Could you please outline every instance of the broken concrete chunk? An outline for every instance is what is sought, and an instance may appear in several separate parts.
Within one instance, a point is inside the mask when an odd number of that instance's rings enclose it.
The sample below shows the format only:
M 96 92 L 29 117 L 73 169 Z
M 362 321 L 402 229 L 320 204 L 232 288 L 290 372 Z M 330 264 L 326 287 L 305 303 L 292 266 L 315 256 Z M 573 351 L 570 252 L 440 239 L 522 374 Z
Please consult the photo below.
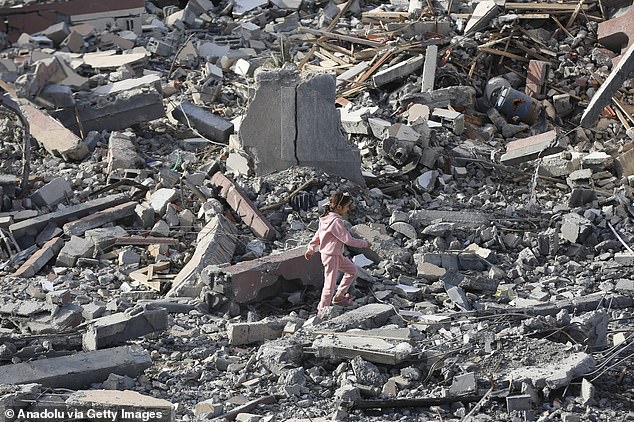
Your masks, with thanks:
M 161 215 L 165 214 L 166 209 L 168 204 L 175 198 L 177 193 L 175 189 L 161 188 L 156 191 L 152 193 L 149 199 L 149 203 L 152 208 L 157 214 Z
M 422 92 L 429 92 L 434 90 L 435 79 L 436 75 L 436 67 L 438 50 L 438 46 L 434 45 L 430 45 L 426 47 L 424 63 L 422 79 Z
M 117 131 L 111 133 L 108 143 L 107 167 L 105 171 L 109 174 L 118 169 L 140 168 L 143 164 L 143 162 L 136 152 L 136 148 L 133 141 L 134 141 L 135 135 L 129 132 L 115 132 Z
M 99 211 L 75 221 L 64 224 L 63 229 L 66 236 L 81 236 L 87 231 L 104 225 L 133 215 L 138 203 L 134 201 L 130 201 L 105 210 Z
M 593 228 L 592 222 L 576 213 L 570 213 L 563 216 L 563 221 L 560 232 L 562 238 L 572 243 L 581 243 L 591 235 Z
M 557 143 L 557 130 L 553 130 L 527 138 L 517 140 L 508 143 L 506 152 L 500 159 L 501 163 L 508 165 L 515 165 L 538 158 L 541 155 L 548 155 L 562 151 L 563 147 Z
M 234 265 L 223 268 L 219 271 L 229 277 L 229 289 L 226 293 L 233 300 L 238 303 L 246 303 L 277 295 L 280 282 L 295 280 L 300 280 L 303 285 L 319 287 L 323 284 L 323 268 L 317 257 L 313 257 L 310 261 L 306 261 L 304 257 L 305 247 L 301 246 L 284 252 L 249 261 L 245 261 Z
M 78 258 L 85 257 L 92 257 L 94 249 L 94 245 L 93 242 L 87 239 L 76 236 L 71 236 L 70 240 L 66 242 L 63 248 L 61 249 L 57 258 L 56 265 L 60 266 L 71 267 L 75 266 Z
M 573 379 L 584 375 L 591 372 L 595 367 L 596 363 L 595 359 L 590 355 L 585 353 L 574 353 L 565 358 L 547 365 L 539 366 L 524 367 L 511 370 L 507 376 L 515 382 L 521 382 L 525 380 L 531 382 L 533 386 L 539 389 L 546 387 L 553 389 L 563 388 L 570 383 Z
M 20 267 L 13 275 L 16 277 L 22 277 L 27 278 L 32 277 L 41 269 L 53 258 L 57 255 L 64 245 L 65 242 L 59 236 L 48 241 L 25 262 Z
M 127 340 L 137 338 L 153 332 L 166 330 L 168 325 L 168 313 L 163 307 L 143 306 L 136 306 L 125 311 L 95 320 L 91 323 L 82 338 L 82 346 L 85 351 L 92 351 L 123 343 Z
M 496 2 L 492 0 L 487 0 L 478 2 L 473 12 L 469 21 L 468 21 L 464 31 L 465 35 L 469 35 L 486 27 L 491 20 L 498 15 L 500 10 Z
M 412 57 L 400 63 L 394 65 L 378 72 L 372 77 L 375 86 L 379 87 L 396 80 L 410 75 L 423 66 L 425 59 L 423 55 L 417 55 L 419 56 Z
M 235 345 L 242 345 L 256 343 L 281 337 L 286 325 L 292 321 L 288 318 L 284 318 L 280 320 L 267 319 L 255 322 L 233 323 L 228 324 L 227 328 L 227 332 L 230 344 Z
M 76 98 L 76 104 L 77 114 L 60 112 L 56 115 L 63 121 L 66 127 L 78 132 L 77 115 L 82 129 L 87 132 L 92 130 L 99 131 L 104 130 L 117 131 L 126 129 L 137 123 L 148 122 L 165 116 L 162 93 L 158 91 L 154 85 L 146 85 L 113 93 L 106 96 L 96 95 L 89 93 Z
M 312 346 L 316 351 L 318 357 L 331 358 L 352 358 L 355 356 L 359 356 L 365 360 L 371 362 L 389 365 L 395 365 L 400 363 L 409 358 L 413 350 L 411 345 L 407 343 L 400 343 L 396 344 L 377 338 L 369 338 L 337 336 L 336 338 L 328 336 L 318 337 L 313 343 Z
M 33 202 L 39 206 L 52 208 L 67 199 L 73 196 L 73 192 L 72 187 L 68 181 L 65 178 L 59 177 L 52 180 L 34 192 L 31 198 Z

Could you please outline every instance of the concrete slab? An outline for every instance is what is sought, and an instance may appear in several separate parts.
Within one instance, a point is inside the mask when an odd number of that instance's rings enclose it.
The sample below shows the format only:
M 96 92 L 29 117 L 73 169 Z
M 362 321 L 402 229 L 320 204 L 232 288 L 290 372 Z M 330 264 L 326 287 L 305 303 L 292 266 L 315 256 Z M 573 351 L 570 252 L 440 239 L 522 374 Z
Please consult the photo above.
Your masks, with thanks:
M 580 377 L 590 372 L 595 368 L 596 364 L 594 357 L 581 351 L 580 353 L 574 353 L 565 358 L 550 363 L 546 365 L 524 367 L 511 370 L 507 375 L 506 379 L 519 383 L 523 381 L 531 382 L 534 387 L 540 389 L 547 387 L 552 390 L 565 387 L 575 378 Z
M 92 384 L 106 380 L 111 373 L 135 377 L 151 366 L 152 362 L 148 352 L 140 346 L 123 346 L 106 350 L 91 352 L 81 352 L 73 355 L 32 361 L 10 365 L 4 365 L 0 375 L 0 384 L 21 384 L 38 383 L 45 387 L 58 388 L 78 389 L 88 387 Z
M 535 159 L 541 156 L 553 154 L 562 151 L 564 147 L 557 145 L 557 130 L 552 130 L 544 133 L 510 142 L 507 144 L 506 153 L 501 156 L 500 163 L 507 165 L 514 165 Z
M 124 130 L 138 123 L 148 122 L 165 116 L 165 110 L 163 106 L 163 96 L 152 84 L 139 87 L 119 92 L 106 96 L 87 94 L 76 98 L 77 114 L 65 115 L 63 121 L 66 127 L 77 132 L 78 128 L 76 121 L 78 115 L 84 132 L 105 130 L 114 131 Z
M 29 122 L 31 135 L 39 143 L 51 154 L 57 157 L 60 157 L 67 161 L 74 160 L 81 161 L 90 153 L 81 139 L 72 132 L 64 127 L 61 123 L 45 113 L 39 110 L 33 105 L 23 100 L 21 108 L 26 118 Z
M 405 77 L 413 73 L 422 67 L 425 61 L 425 57 L 422 55 L 417 55 L 419 56 L 412 57 L 402 62 L 389 67 L 376 73 L 372 78 L 373 82 L 376 87 L 379 87 L 394 81 Z
M 84 390 L 73 392 L 65 402 L 69 409 L 73 409 L 74 414 L 91 415 L 96 416 L 96 420 L 150 420 L 154 422 L 171 422 L 175 420 L 175 406 L 169 401 L 141 394 L 135 391 L 101 390 Z
M 135 135 L 130 132 L 119 132 L 115 131 L 110 134 L 108 145 L 107 164 L 106 171 L 108 175 L 117 169 L 124 169 L 141 168 L 144 163 L 137 153 L 134 143 Z
M 144 306 L 136 306 L 125 311 L 94 320 L 89 326 L 82 338 L 82 344 L 84 351 L 92 351 L 120 344 L 127 340 L 137 338 L 153 332 L 166 330 L 168 326 L 168 312 L 164 308 L 151 305 Z
M 52 259 L 57 255 L 64 245 L 64 239 L 57 237 L 48 241 L 25 262 L 20 267 L 12 276 L 28 278 L 32 277 Z
M 396 314 L 393 306 L 386 304 L 369 304 L 347 312 L 326 322 L 325 327 L 332 330 L 343 331 L 355 328 L 359 328 L 370 329 L 382 326 L 388 319 Z
M 197 245 L 193 256 L 185 265 L 173 281 L 171 290 L 167 294 L 168 297 L 180 296 L 196 296 L 200 293 L 201 287 L 198 281 L 198 277 L 204 268 L 210 265 L 218 265 L 230 262 L 235 251 L 238 229 L 223 216 L 216 216 L 202 229 L 197 238 Z
M 312 348 L 315 349 L 317 356 L 323 358 L 348 359 L 359 356 L 366 361 L 388 365 L 396 365 L 408 359 L 413 351 L 412 346 L 407 343 L 402 343 L 394 344 L 385 340 L 376 338 L 347 337 L 343 336 L 322 336 L 313 341 Z
M 75 221 L 64 224 L 63 229 L 66 236 L 81 236 L 87 231 L 104 225 L 133 215 L 138 204 L 136 201 L 129 201 L 105 210 L 95 212 L 95 213 Z

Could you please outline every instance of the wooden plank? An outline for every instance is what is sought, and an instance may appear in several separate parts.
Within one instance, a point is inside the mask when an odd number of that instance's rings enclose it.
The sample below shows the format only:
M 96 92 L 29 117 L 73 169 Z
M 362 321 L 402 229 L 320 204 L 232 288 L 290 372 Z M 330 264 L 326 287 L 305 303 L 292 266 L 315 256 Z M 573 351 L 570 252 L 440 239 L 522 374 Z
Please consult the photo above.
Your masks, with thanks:
M 348 0 L 328 26 L 327 29 L 329 31 L 335 28 L 337 24 L 340 19 L 350 8 L 354 0 Z M 304 67 L 311 58 L 318 46 L 313 45 L 310 50 L 304 58 L 299 62 L 298 69 L 300 70 Z
M 408 12 L 362 12 L 362 23 L 365 24 L 381 23 L 390 22 L 405 22 L 408 18 L 409 15 Z
M 482 52 L 497 55 L 503 56 L 509 58 L 525 62 L 529 62 L 530 60 L 528 58 L 511 53 L 491 48 L 477 48 Z
M 114 246 L 125 246 L 129 245 L 140 246 L 146 246 L 154 244 L 158 244 L 179 245 L 179 240 L 171 238 L 156 237 L 146 236 L 148 237 L 140 236 L 131 236 L 129 237 L 124 237 L 116 238 L 115 241 Z
M 553 11 L 566 12 L 573 13 L 576 9 L 578 5 L 578 2 L 570 3 L 540 3 L 532 2 L 524 3 L 506 2 L 504 6 L 505 10 L 517 10 L 540 11 Z M 589 6 L 584 4 L 580 9 L 585 11 L 589 9 Z
M 300 27 L 299 31 L 334 39 L 341 41 L 349 42 L 357 44 L 366 45 L 373 47 L 381 47 L 385 45 L 384 43 L 369 40 L 362 38 L 332 32 L 320 30 L 304 27 Z

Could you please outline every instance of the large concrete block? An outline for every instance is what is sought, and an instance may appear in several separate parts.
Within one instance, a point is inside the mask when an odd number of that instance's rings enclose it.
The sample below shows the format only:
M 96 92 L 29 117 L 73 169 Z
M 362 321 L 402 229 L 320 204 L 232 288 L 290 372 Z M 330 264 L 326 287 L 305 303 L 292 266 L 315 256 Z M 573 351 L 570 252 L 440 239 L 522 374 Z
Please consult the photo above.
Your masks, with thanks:
M 208 139 L 219 142 L 227 143 L 230 135 L 235 131 L 232 123 L 223 118 L 189 102 L 182 102 L 174 107 L 171 112 L 172 116 L 183 124 L 190 125 Z
M 165 116 L 162 94 L 152 85 L 147 85 L 108 95 L 89 95 L 76 100 L 77 112 L 84 132 L 107 130 L 113 131 L 126 129 L 137 123 L 145 123 Z M 65 119 L 66 126 L 74 130 L 78 129 L 72 120 Z
M 249 261 L 245 261 L 222 269 L 223 273 L 231 277 L 231 293 L 235 301 L 239 303 L 247 303 L 276 295 L 276 290 L 272 288 L 279 280 L 298 281 L 304 285 L 310 285 L 318 287 L 323 286 L 323 268 L 318 257 L 313 257 L 310 261 L 306 261 L 304 257 L 305 247 L 301 246 L 278 254 Z
M 76 263 L 78 258 L 87 257 L 92 257 L 94 249 L 94 245 L 92 241 L 76 236 L 71 236 L 71 238 L 60 251 L 55 265 L 69 267 L 73 267 Z
M 335 78 L 331 75 L 309 75 L 302 79 L 297 72 L 286 69 L 256 71 L 257 90 L 240 128 L 239 139 L 243 148 L 255 158 L 255 173 L 265 174 L 286 169 L 295 165 L 318 167 L 329 173 L 347 178 L 358 183 L 364 183 L 360 169 L 360 155 L 357 149 L 349 145 L 342 131 L 339 114 L 335 108 Z
M 59 177 L 52 180 L 34 192 L 31 198 L 33 202 L 39 206 L 45 206 L 51 208 L 64 201 L 67 197 L 71 197 L 73 194 L 72 186 L 65 178 Z

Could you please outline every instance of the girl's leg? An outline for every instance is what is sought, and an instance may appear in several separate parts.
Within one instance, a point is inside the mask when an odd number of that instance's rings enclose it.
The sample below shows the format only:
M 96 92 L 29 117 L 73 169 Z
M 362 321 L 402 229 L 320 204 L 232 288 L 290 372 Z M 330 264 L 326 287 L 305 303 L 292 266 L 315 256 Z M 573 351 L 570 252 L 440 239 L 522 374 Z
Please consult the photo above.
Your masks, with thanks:
M 341 298 L 345 296 L 355 279 L 358 273 L 358 270 L 356 266 L 351 260 L 341 255 L 338 259 L 338 265 L 339 271 L 345 272 L 342 281 L 342 282 L 337 291 L 336 297 Z
M 324 285 L 322 290 L 321 299 L 318 305 L 318 309 L 319 311 L 330 305 L 336 284 L 339 271 L 338 264 L 338 258 L 337 256 L 321 254 L 322 263 L 324 267 Z

